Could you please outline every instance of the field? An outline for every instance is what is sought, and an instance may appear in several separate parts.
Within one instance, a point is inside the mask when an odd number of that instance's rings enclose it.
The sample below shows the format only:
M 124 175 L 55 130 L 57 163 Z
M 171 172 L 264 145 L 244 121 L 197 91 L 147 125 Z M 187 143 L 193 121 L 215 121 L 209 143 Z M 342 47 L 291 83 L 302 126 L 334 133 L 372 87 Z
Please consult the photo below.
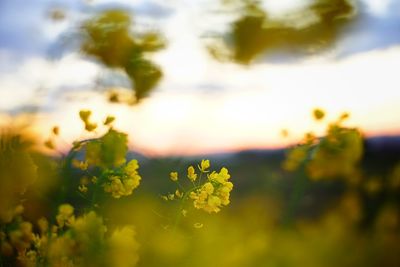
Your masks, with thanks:
M 328 125 L 327 134 L 318 138 L 307 134 L 300 144 L 281 150 L 254 150 L 197 157 L 166 157 L 150 158 L 127 151 L 126 136 L 110 127 L 102 137 L 77 141 L 69 152 L 62 156 L 49 156 L 34 150 L 22 132 L 9 132 L 2 135 L 1 210 L 2 266 L 241 266 L 397 266 L 399 262 L 399 236 L 400 144 L 398 138 L 390 137 L 363 139 L 357 129 L 344 127 L 341 120 Z M 87 128 L 90 119 L 81 111 L 81 117 Z M 57 140 L 59 129 L 54 127 L 51 141 Z M 54 151 L 54 144 L 49 141 L 45 145 Z

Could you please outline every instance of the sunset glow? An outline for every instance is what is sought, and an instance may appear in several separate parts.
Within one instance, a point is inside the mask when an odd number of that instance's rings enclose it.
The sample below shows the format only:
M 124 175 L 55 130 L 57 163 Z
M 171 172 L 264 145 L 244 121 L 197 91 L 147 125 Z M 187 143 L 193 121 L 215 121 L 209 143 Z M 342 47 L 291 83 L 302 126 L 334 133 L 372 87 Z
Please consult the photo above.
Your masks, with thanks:
M 367 136 L 399 134 L 400 92 L 396 85 L 396 70 L 400 68 L 400 50 L 396 48 L 383 51 L 378 51 L 358 56 L 339 62 L 313 61 L 305 62 L 300 65 L 288 65 L 282 66 L 266 65 L 255 67 L 251 74 L 241 74 L 233 70 L 231 75 L 237 80 L 235 90 L 229 93 L 217 92 L 210 94 L 202 92 L 171 92 L 165 91 L 157 92 L 137 106 L 127 106 L 108 103 L 104 96 L 87 92 L 84 101 L 59 107 L 50 115 L 42 114 L 38 120 L 40 133 L 55 125 L 59 125 L 65 138 L 71 141 L 82 133 L 82 125 L 77 116 L 80 109 L 94 110 L 93 119 L 99 123 L 108 115 L 117 116 L 115 127 L 130 134 L 132 148 L 149 155 L 181 155 L 223 152 L 259 148 L 277 148 L 298 141 L 304 133 L 310 130 L 320 133 L 324 130 L 326 124 L 313 121 L 310 115 L 312 110 L 317 107 L 325 109 L 328 116 L 326 121 L 334 120 L 343 112 L 348 112 L 352 115 L 347 124 L 359 127 Z M 280 137 L 281 129 L 286 129 L 290 132 L 287 138 Z M 217 78 L 223 80 L 229 75 L 220 65 L 222 75 Z M 245 83 L 240 83 L 241 78 L 251 81 L 251 88 L 247 88 Z
M 132 106 L 108 103 L 106 95 L 93 91 L 93 81 L 106 78 L 108 71 L 77 53 L 69 53 L 58 60 L 48 60 L 42 57 L 31 57 L 21 63 L 14 71 L 0 72 L 0 88 L 8 88 L 0 91 L 0 102 L 6 118 L 8 110 L 38 106 L 34 127 L 37 133 L 49 132 L 53 125 L 60 126 L 63 138 L 69 142 L 82 135 L 82 125 L 77 115 L 80 109 L 93 109 L 93 118 L 99 123 L 108 115 L 117 116 L 115 127 L 129 134 L 131 147 L 139 152 L 150 155 L 178 155 L 214 153 L 246 149 L 275 148 L 297 142 L 305 132 L 311 130 L 321 134 L 329 120 L 333 120 L 343 112 L 348 112 L 352 115 L 347 124 L 359 127 L 367 136 L 400 134 L 400 91 L 398 87 L 398 70 L 400 66 L 400 47 L 396 46 L 356 53 L 341 58 L 334 54 L 353 46 L 351 34 L 340 41 L 335 49 L 310 57 L 276 63 L 265 62 L 248 66 L 216 61 L 208 53 L 199 37 L 209 22 L 198 19 L 206 13 L 203 2 L 198 4 L 187 3 L 178 7 L 173 15 L 160 25 L 168 41 L 166 49 L 154 54 L 151 58 L 161 66 L 165 74 L 161 83 L 155 91 L 138 105 Z M 282 16 L 291 10 L 305 6 L 308 1 L 297 1 L 293 6 L 293 1 L 265 1 L 264 6 L 274 16 Z M 390 2 L 365 1 L 368 12 L 378 18 L 387 13 Z M 326 110 L 328 117 L 325 124 L 314 122 L 310 116 L 312 110 L 317 107 Z M 53 37 L 66 27 L 65 23 L 57 26 L 47 25 L 46 34 Z M 284 139 L 280 134 L 283 128 L 290 134 Z M 12 55 L 5 50 L 1 53 L 11 61 Z M 361 34 L 361 43 L 365 35 Z

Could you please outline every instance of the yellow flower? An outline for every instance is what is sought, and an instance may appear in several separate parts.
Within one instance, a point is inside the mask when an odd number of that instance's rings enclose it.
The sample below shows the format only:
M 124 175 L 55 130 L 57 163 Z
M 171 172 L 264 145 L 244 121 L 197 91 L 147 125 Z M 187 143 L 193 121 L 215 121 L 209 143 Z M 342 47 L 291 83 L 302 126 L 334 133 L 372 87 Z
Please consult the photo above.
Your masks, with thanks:
M 193 166 L 189 166 L 188 168 L 188 172 L 187 176 L 193 183 L 197 178 L 197 173 L 196 175 L 195 170 Z
M 178 198 L 182 198 L 183 197 L 183 193 L 181 192 L 177 189 L 175 192 L 175 194 Z
M 49 225 L 48 221 L 44 218 L 43 217 L 39 219 L 37 223 L 39 229 L 42 234 L 47 232 L 49 227 Z
M 70 225 L 75 221 L 74 212 L 74 208 L 69 204 L 63 204 L 59 206 L 58 210 L 58 214 L 56 217 L 57 224 L 61 227 L 62 227 L 65 225 L 69 226 Z
M 44 144 L 48 149 L 53 149 L 51 150 L 55 149 L 55 146 L 52 140 L 50 139 L 49 139 L 45 141 Z
M 127 196 L 132 194 L 133 190 L 139 186 L 141 178 L 137 171 L 139 167 L 137 160 L 131 160 L 123 169 L 125 173 L 122 175 L 109 175 L 109 182 L 103 184 L 105 192 L 111 193 L 114 198 L 119 198 L 122 196 Z
M 85 129 L 90 132 L 96 129 L 97 128 L 97 124 L 96 123 L 92 123 L 88 122 L 89 123 L 85 123 Z
M 74 208 L 69 204 L 63 204 L 59 206 L 59 214 L 63 215 L 68 216 L 72 215 L 74 211 Z
M 30 248 L 35 237 L 32 231 L 33 227 L 31 223 L 29 222 L 24 221 L 19 224 L 17 229 L 13 230 L 12 230 L 8 233 L 11 244 L 20 253 Z
M 208 194 L 212 194 L 214 190 L 214 189 L 213 185 L 209 182 L 208 182 L 204 184 L 203 187 L 204 191 L 208 192 L 206 193 Z
M 79 115 L 82 121 L 86 123 L 89 119 L 89 118 L 91 115 L 91 111 L 89 110 L 81 110 L 79 113 Z
M 219 183 L 223 183 L 230 178 L 230 176 L 227 169 L 223 167 L 220 171 L 219 173 L 215 172 L 216 171 L 212 172 L 209 176 L 209 179 L 213 181 L 217 181 Z
M 188 216 L 187 215 L 187 210 L 183 209 L 181 212 L 184 217 Z
M 72 165 L 77 168 L 83 170 L 87 170 L 88 166 L 88 162 L 86 161 L 80 161 L 76 159 L 73 159 L 72 161 Z
M 52 129 L 53 134 L 55 135 L 59 135 L 59 127 L 58 126 L 54 126 Z
M 210 161 L 208 160 L 204 160 L 204 158 L 201 162 L 200 166 L 199 168 L 201 172 L 207 172 L 207 170 L 210 166 Z
M 189 197 L 193 200 L 193 204 L 196 209 L 202 209 L 209 213 L 215 212 L 215 213 L 219 212 L 221 207 L 230 204 L 230 193 L 233 188 L 233 184 L 227 180 L 231 177 L 230 176 L 226 168 L 222 168 L 219 173 L 213 171 L 208 177 L 208 181 L 200 188 L 190 193 Z
M 134 159 L 132 160 L 125 166 L 124 170 L 125 170 L 127 174 L 132 175 L 137 174 L 137 170 L 139 167 L 138 161 Z
M 79 185 L 78 188 L 79 191 L 83 193 L 85 193 L 89 190 L 88 189 L 85 185 Z
M 108 266 L 123 267 L 135 266 L 139 258 L 137 252 L 139 245 L 136 240 L 135 237 L 136 234 L 133 228 L 128 226 L 124 226 L 123 228 L 117 228 L 112 234 L 108 241 L 109 248 L 106 250 L 108 255 L 106 259 L 110 261 Z
M 325 114 L 325 113 L 322 109 L 316 108 L 318 109 L 314 109 L 313 113 L 315 120 L 322 120 L 324 118 Z
M 196 224 L 195 222 L 193 226 L 197 229 L 199 229 L 203 227 L 203 224 L 198 222 Z
M 91 111 L 89 110 L 81 110 L 79 113 L 79 115 L 81 119 L 84 123 L 85 125 L 85 129 L 90 132 L 96 129 L 97 128 L 97 124 L 95 123 L 91 123 L 89 120 L 91 115 Z
M 176 172 L 171 172 L 170 175 L 170 179 L 173 181 L 177 181 L 178 179 L 178 173 Z

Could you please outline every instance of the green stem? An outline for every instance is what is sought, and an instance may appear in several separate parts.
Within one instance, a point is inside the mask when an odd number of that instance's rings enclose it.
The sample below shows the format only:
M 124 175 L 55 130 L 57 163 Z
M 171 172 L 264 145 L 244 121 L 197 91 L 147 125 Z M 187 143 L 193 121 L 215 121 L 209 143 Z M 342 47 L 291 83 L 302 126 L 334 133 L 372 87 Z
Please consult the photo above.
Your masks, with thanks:
M 305 172 L 304 171 L 296 178 L 294 187 L 291 194 L 286 214 L 284 215 L 283 224 L 283 225 L 288 226 L 289 226 L 293 223 L 293 219 L 294 217 L 300 201 L 304 194 L 308 183 L 308 178 Z
M 185 202 L 190 193 L 200 188 L 200 186 L 196 186 L 189 190 L 190 191 L 185 192 L 181 200 L 180 207 L 178 211 L 178 213 L 175 219 L 173 230 L 174 235 L 176 232 L 177 227 L 180 221 L 182 216 L 182 212 Z
M 178 182 L 180 181 L 175 181 L 180 189 L 184 192 L 186 191 L 184 187 Z
M 200 186 L 201 182 L 201 180 L 203 172 L 201 170 L 200 173 L 198 181 L 198 186 Z

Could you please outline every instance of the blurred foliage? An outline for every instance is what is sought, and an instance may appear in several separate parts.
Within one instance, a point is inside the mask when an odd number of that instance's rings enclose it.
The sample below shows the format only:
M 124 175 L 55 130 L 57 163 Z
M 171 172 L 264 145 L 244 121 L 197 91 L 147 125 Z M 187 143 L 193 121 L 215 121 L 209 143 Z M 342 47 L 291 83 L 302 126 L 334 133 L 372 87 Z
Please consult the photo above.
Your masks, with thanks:
M 230 4 L 238 5 L 242 11 L 241 15 L 237 20 L 232 23 L 230 31 L 224 36 L 220 36 L 214 43 L 209 46 L 210 53 L 216 58 L 222 60 L 232 60 L 241 64 L 249 64 L 261 56 L 271 52 L 278 52 L 283 51 L 291 53 L 310 54 L 321 51 L 331 46 L 345 27 L 356 18 L 356 8 L 353 2 L 346 0 L 313 0 L 309 6 L 300 10 L 292 11 L 281 18 L 276 18 L 269 15 L 267 11 L 262 8 L 261 1 L 251 0 L 241 0 L 239 1 L 226 1 Z
M 83 41 L 81 47 L 83 53 L 96 58 L 107 67 L 119 69 L 124 71 L 131 81 L 137 101 L 148 95 L 157 85 L 160 81 L 162 77 L 162 69 L 146 57 L 147 54 L 160 50 L 165 46 L 164 40 L 159 33 L 152 31 L 139 34 L 134 34 L 131 30 L 133 22 L 130 13 L 122 10 L 108 10 L 97 15 L 93 18 L 82 24 Z
M 0 133 L 0 222 L 7 222 L 11 221 L 15 213 L 17 212 L 20 198 L 25 192 L 30 185 L 34 183 L 37 178 L 37 168 L 32 158 L 32 149 L 33 141 L 28 136 L 18 129 L 6 129 Z
M 363 138 L 359 130 L 354 128 L 350 128 L 342 126 L 343 121 L 348 118 L 348 114 L 344 113 L 338 120 L 328 125 L 325 136 L 318 138 L 312 133 L 307 133 L 302 144 L 296 146 L 289 151 L 287 158 L 283 164 L 284 170 L 293 171 L 304 166 L 309 177 L 316 180 L 318 179 L 344 177 L 350 179 L 357 175 L 357 165 L 361 159 L 363 154 Z M 325 112 L 317 108 L 314 112 L 314 116 L 317 121 L 322 120 Z
M 105 135 L 98 139 L 87 142 L 86 147 L 86 160 L 88 164 L 103 167 L 105 168 L 110 167 L 117 167 L 126 162 L 125 157 L 128 149 L 127 144 L 127 135 L 116 131 L 111 128 Z

